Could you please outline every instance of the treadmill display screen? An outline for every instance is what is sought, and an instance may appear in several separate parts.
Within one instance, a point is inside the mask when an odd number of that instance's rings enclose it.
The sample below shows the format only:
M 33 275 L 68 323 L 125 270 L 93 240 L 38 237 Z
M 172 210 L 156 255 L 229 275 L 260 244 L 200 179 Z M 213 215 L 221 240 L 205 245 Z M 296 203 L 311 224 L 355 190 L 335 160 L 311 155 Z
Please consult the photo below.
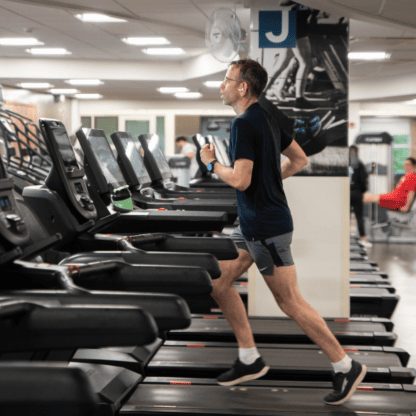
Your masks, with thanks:
M 124 179 L 124 178 L 106 137 L 89 136 L 88 139 L 89 143 L 90 143 L 94 153 L 97 158 L 103 173 L 109 184 L 115 189 L 127 184 Z
M 201 148 L 201 149 L 207 144 L 205 138 L 201 135 L 197 135 L 197 140 Z
M 4 179 L 6 178 L 6 174 L 5 169 L 3 163 L 1 159 L 1 154 L 0 157 L 0 179 Z
M 137 177 L 141 185 L 146 185 L 151 183 L 151 179 L 145 167 L 143 156 L 145 155 L 142 148 L 140 142 L 136 142 L 132 139 L 128 138 L 121 138 L 121 142 L 124 150 L 127 157 L 131 163 Z M 136 144 L 140 146 L 140 150 L 137 149 Z
M 230 166 L 231 162 L 229 158 L 224 144 L 221 139 L 217 137 L 213 137 L 213 142 L 215 146 L 216 150 L 216 154 L 217 158 L 219 156 L 223 161 L 224 162 L 219 162 L 225 166 Z
M 76 157 L 69 138 L 66 131 L 64 127 L 53 128 L 53 134 L 57 144 L 64 164 L 66 168 L 74 167 L 78 169 L 80 168 L 77 162 Z
M 151 151 L 154 158 L 158 166 L 162 176 L 165 180 L 173 177 L 171 170 L 162 150 L 159 145 L 159 138 L 157 135 L 153 135 L 148 145 L 150 151 Z

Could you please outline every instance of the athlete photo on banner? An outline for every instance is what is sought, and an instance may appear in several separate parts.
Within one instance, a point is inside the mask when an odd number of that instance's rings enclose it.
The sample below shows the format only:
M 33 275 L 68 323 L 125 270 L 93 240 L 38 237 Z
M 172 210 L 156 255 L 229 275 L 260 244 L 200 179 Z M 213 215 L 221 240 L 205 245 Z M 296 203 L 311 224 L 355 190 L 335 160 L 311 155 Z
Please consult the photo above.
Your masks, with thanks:
M 296 175 L 327 176 L 348 176 L 348 20 L 300 5 L 292 1 L 281 1 L 279 10 L 259 11 L 258 49 L 252 50 L 252 57 L 260 62 L 267 70 L 269 77 L 268 85 L 258 102 L 276 117 L 284 130 L 294 136 L 309 158 L 309 164 Z

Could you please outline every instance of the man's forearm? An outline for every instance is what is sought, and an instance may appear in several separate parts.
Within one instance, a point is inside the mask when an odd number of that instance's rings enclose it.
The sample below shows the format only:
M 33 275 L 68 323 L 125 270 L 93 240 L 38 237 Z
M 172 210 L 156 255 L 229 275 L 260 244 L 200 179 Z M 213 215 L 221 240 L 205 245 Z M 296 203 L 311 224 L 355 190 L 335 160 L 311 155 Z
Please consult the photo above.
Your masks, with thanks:
M 302 169 L 302 168 L 307 165 L 302 161 L 296 162 L 298 161 L 291 161 L 290 159 L 286 159 L 281 165 L 282 177 L 283 180 L 294 175 Z
M 234 169 L 229 167 L 225 167 L 218 162 L 214 164 L 214 173 L 225 182 L 236 189 L 238 189 L 240 185 L 240 180 L 241 178 L 236 177 Z

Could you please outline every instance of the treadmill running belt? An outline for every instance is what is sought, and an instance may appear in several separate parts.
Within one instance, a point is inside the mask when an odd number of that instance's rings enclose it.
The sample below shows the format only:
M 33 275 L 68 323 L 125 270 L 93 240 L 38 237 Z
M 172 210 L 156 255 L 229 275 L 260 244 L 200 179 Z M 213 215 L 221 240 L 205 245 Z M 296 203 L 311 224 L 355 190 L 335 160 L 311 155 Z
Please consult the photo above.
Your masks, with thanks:
M 370 345 L 394 345 L 396 335 L 386 332 L 386 328 L 382 323 L 368 322 L 341 322 L 327 321 L 328 327 L 343 344 Z M 288 319 L 275 320 L 269 319 L 250 319 L 250 323 L 256 342 L 300 343 L 311 343 L 311 341 L 296 323 Z M 190 327 L 184 330 L 169 331 L 168 339 L 173 340 L 182 340 L 186 339 L 193 340 L 231 340 L 235 341 L 235 337 L 229 323 L 224 319 L 193 319 Z M 390 334 L 394 336 L 391 340 Z
M 213 347 L 198 348 L 178 347 L 162 347 L 157 353 L 147 367 L 147 376 L 173 376 L 206 377 L 216 378 L 219 374 L 229 369 L 231 364 L 237 358 L 237 348 Z M 333 369 L 326 355 L 319 349 L 302 349 L 294 350 L 290 348 L 283 349 L 267 348 L 260 348 L 260 353 L 270 369 L 268 373 L 263 379 L 314 380 L 331 381 Z M 410 369 L 400 374 L 394 375 L 390 368 L 403 368 L 398 355 L 379 351 L 362 351 L 358 352 L 348 351 L 348 355 L 355 360 L 365 365 L 369 368 L 365 381 L 412 383 L 414 379 L 414 372 Z
M 331 406 L 324 403 L 323 398 L 332 391 L 332 387 L 324 388 L 312 387 L 289 387 L 276 383 L 277 387 L 255 387 L 243 385 L 233 387 L 186 385 L 173 385 L 141 384 L 120 412 L 130 415 L 137 414 L 156 414 L 160 413 L 179 414 L 252 415 L 305 415 L 310 413 L 335 415 L 336 414 L 353 415 L 360 412 L 375 414 L 409 415 L 415 408 L 416 392 L 409 392 L 385 389 L 381 391 L 363 390 L 357 391 L 347 403 L 341 406 Z

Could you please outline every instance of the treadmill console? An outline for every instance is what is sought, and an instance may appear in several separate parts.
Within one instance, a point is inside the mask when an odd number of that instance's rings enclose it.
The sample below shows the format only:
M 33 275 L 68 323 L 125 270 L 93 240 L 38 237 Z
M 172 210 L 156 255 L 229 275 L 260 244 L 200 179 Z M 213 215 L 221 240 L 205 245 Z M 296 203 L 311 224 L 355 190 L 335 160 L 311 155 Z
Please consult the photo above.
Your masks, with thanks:
M 206 143 L 205 139 L 202 135 L 198 134 L 192 136 L 192 140 L 195 145 L 197 149 L 196 154 L 196 159 L 200 170 L 203 176 L 211 175 L 212 173 L 208 171 L 207 167 L 202 161 L 200 157 L 200 152 L 202 148 Z
M 154 134 L 141 134 L 138 138 L 141 145 L 141 149 L 143 150 L 144 154 L 145 165 L 154 183 L 165 180 L 171 180 L 173 176 L 172 172 L 161 148 L 159 142 L 160 140 L 158 135 Z
M 75 133 L 83 150 L 85 159 L 85 166 L 90 183 L 96 190 L 100 194 L 112 193 L 118 188 L 123 187 L 127 184 L 108 141 L 104 131 L 99 129 L 80 129 Z
M 133 187 L 143 186 L 145 187 L 150 185 L 152 181 L 146 169 L 144 159 L 144 151 L 139 141 L 131 136 L 130 132 L 123 132 L 117 131 L 110 135 L 117 150 L 119 164 L 122 170 L 124 176 L 129 185 Z
M 2 240 L 6 242 L 7 245 L 14 246 L 24 246 L 30 243 L 30 239 L 28 230 L 19 212 L 13 192 L 14 183 L 11 179 L 7 177 L 6 171 L 0 156 L 0 233 Z
M 65 201 L 69 202 L 79 215 L 86 220 L 96 219 L 97 213 L 94 204 L 89 195 L 84 178 L 85 172 L 79 165 L 76 158 L 74 150 L 65 127 L 62 122 L 56 120 L 44 119 L 40 119 L 39 124 L 53 162 L 53 167 L 50 172 L 46 181 L 46 185 L 52 190 L 56 191 Z

